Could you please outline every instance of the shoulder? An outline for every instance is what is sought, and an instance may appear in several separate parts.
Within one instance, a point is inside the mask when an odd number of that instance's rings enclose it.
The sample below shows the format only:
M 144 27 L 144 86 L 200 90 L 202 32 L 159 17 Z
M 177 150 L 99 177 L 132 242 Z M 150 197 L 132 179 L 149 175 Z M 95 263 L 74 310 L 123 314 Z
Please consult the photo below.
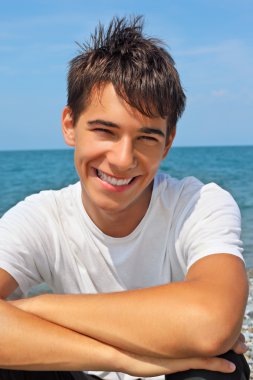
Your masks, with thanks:
M 214 183 L 208 183 L 210 184 L 203 185 L 196 193 L 192 200 L 190 208 L 191 214 L 195 214 L 195 218 L 206 218 L 208 217 L 211 222 L 212 216 L 218 219 L 222 216 L 226 215 L 231 220 L 232 217 L 238 218 L 240 221 L 240 211 L 238 206 L 235 200 L 231 194 L 227 191 L 222 188 L 218 185 Z
M 1 223 L 12 222 L 23 220 L 39 220 L 46 219 L 47 221 L 55 216 L 65 208 L 69 207 L 69 205 L 75 197 L 80 187 L 80 182 L 77 183 L 58 190 L 45 190 L 38 193 L 27 196 L 24 200 L 20 202 L 5 213 L 1 219 L 0 218 Z
M 184 213 L 185 216 L 192 214 L 193 210 L 200 212 L 211 210 L 220 209 L 221 212 L 229 208 L 233 209 L 235 214 L 240 215 L 239 209 L 234 199 L 230 193 L 214 183 L 203 184 L 200 180 L 195 177 L 191 176 L 180 179 L 173 178 L 164 173 L 158 173 L 155 180 L 154 197 L 158 197 L 166 202 L 170 204 L 170 208 L 174 208 L 179 213 Z
M 164 203 L 164 205 L 168 204 L 170 209 L 184 209 L 188 205 L 190 200 L 192 200 L 197 197 L 204 185 L 203 183 L 196 178 L 191 176 L 181 179 L 177 179 L 172 177 L 167 174 L 163 173 L 158 173 L 155 179 L 154 192 L 154 198 L 159 198 L 160 201 Z
M 198 192 L 192 197 L 187 205 L 181 211 L 177 230 L 178 244 L 178 251 L 181 251 L 186 260 L 188 268 L 201 258 L 209 255 L 225 253 L 234 255 L 243 259 L 242 254 L 243 250 L 242 246 L 242 242 L 240 238 L 241 230 L 241 217 L 239 208 L 231 194 L 214 183 L 210 183 L 202 186 Z
M 190 194 L 195 192 L 204 186 L 204 184 L 199 180 L 195 177 L 191 176 L 185 177 L 181 179 L 174 178 L 169 175 L 165 173 L 160 172 L 156 175 L 155 180 L 155 188 L 158 193 L 167 192 L 174 193 L 178 195 L 186 194 Z

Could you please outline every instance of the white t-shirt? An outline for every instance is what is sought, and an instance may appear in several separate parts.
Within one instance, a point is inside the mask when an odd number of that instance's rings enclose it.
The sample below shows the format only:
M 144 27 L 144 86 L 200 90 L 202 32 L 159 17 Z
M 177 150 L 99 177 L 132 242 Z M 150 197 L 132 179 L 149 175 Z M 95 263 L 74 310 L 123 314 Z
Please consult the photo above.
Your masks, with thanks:
M 55 293 L 91 293 L 120 291 L 154 286 L 182 280 L 190 266 L 199 259 L 205 256 L 218 253 L 229 253 L 242 258 L 242 244 L 240 240 L 240 211 L 231 195 L 213 183 L 204 185 L 194 177 L 188 177 L 180 181 L 160 172 L 155 178 L 152 195 L 149 207 L 142 221 L 130 235 L 120 238 L 115 238 L 105 235 L 92 221 L 84 209 L 81 198 L 81 187 L 79 182 L 57 191 L 45 191 L 28 197 L 6 213 L 0 221 L 0 266 L 12 275 L 19 285 L 22 294 L 27 294 L 30 288 L 45 281 Z M 130 375 L 97 373 L 97 375 L 111 379 L 120 378 L 129 379 Z

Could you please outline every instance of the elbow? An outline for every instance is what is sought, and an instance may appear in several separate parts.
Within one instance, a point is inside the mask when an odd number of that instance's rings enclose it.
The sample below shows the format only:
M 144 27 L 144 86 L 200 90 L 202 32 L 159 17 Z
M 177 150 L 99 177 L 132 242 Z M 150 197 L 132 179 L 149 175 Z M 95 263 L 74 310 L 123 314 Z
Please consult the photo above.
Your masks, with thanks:
M 223 354 L 228 351 L 232 348 L 235 341 L 235 340 L 232 334 L 230 335 L 220 334 L 216 334 L 216 336 L 207 336 L 206 339 L 202 340 L 202 342 L 199 342 L 197 349 L 199 356 L 204 357 L 212 357 L 217 356 Z
M 241 330 L 242 322 L 242 318 L 233 316 L 214 314 L 216 313 L 210 313 L 204 324 L 202 329 L 200 328 L 195 341 L 196 346 L 196 350 L 200 356 L 207 357 L 217 356 L 222 354 L 228 351 L 232 348 L 239 336 Z

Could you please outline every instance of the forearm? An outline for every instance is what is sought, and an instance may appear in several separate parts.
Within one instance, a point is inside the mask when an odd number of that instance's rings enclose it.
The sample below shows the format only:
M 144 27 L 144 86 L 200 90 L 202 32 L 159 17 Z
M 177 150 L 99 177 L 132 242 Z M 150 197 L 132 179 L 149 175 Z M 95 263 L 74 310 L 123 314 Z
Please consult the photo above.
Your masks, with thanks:
M 172 373 L 185 370 L 192 368 L 202 368 L 229 373 L 234 370 L 226 360 L 218 358 L 211 358 L 207 359 L 195 358 L 175 360 L 161 359 L 132 354 L 106 345 L 93 339 L 87 337 L 48 322 L 16 308 L 0 300 L 0 316 L 1 334 L 0 357 L 0 368 L 12 369 L 35 370 L 70 370 L 75 371 L 96 370 L 124 372 L 137 377 L 148 377 Z
M 53 322 L 118 348 L 132 353 L 151 356 L 176 358 L 214 356 L 222 353 L 230 349 L 238 337 L 240 330 L 247 297 L 247 281 L 243 264 L 231 255 L 218 255 L 217 259 L 207 258 L 192 268 L 188 275 L 187 281 L 174 283 L 156 287 L 116 293 L 85 295 L 45 295 L 17 305 L 27 311 Z M 210 263 L 213 267 L 210 275 Z M 223 269 L 229 266 L 229 272 Z
M 0 301 L 0 316 L 1 334 L 0 357 L 0 368 L 22 369 L 33 370 L 113 370 L 114 357 L 117 353 L 115 349 L 100 342 L 44 320 L 18 309 L 10 305 L 4 301 Z
M 71 370 L 75 371 L 80 370 L 98 370 L 124 372 L 137 377 L 148 377 L 172 373 L 185 370 L 192 368 L 204 368 L 224 372 L 232 372 L 230 365 L 227 361 L 219 358 L 210 358 L 206 360 L 195 358 L 183 360 L 176 360 L 160 359 L 131 354 L 106 345 L 93 339 L 86 337 L 28 314 L 0 300 L 0 314 L 1 334 L 0 357 L 0 368 L 31 370 Z
M 161 357 L 182 357 L 203 356 L 201 349 L 201 344 L 208 340 L 213 316 L 211 312 L 204 314 L 205 306 L 203 301 L 201 309 L 197 310 L 189 293 L 188 302 L 179 302 L 181 287 L 183 294 L 187 294 L 185 285 L 176 284 L 170 287 L 170 296 L 166 287 L 160 287 L 129 292 L 93 295 L 44 295 L 32 300 L 30 311 L 48 320 L 106 343 L 133 353 Z M 206 322 L 206 329 L 200 324 Z M 219 328 L 214 333 L 219 334 Z M 176 286 L 175 297 L 173 291 Z M 197 298 L 197 292 L 193 292 Z M 168 301 L 166 306 L 166 297 Z
M 176 357 L 185 357 L 185 352 L 187 349 L 187 340 L 188 338 L 184 332 L 184 324 L 181 317 L 185 315 L 183 311 L 183 305 L 179 305 L 173 314 L 171 312 L 171 321 L 169 320 L 168 309 L 164 301 L 167 297 L 166 293 L 166 289 L 160 288 L 141 290 L 142 291 L 91 295 L 43 295 L 29 300 L 23 304 L 28 306 L 28 311 L 45 319 L 85 335 L 87 335 L 108 344 L 133 353 L 153 356 Z M 196 329 L 192 325 L 189 333 L 196 331 L 198 327 L 196 322 Z M 171 349 L 170 355 L 168 355 L 167 345 L 170 345 Z M 198 353 L 194 355 L 189 352 L 187 356 L 194 356 Z M 162 345 L 166 346 L 164 352 Z M 172 301 L 170 298 L 170 306 Z M 193 348 L 191 343 L 191 351 Z

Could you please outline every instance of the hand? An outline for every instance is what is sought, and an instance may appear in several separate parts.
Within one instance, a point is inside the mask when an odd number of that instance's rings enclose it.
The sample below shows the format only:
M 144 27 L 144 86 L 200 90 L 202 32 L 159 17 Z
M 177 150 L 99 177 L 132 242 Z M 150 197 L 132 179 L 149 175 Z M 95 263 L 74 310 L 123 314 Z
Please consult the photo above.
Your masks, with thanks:
M 248 350 L 248 346 L 245 343 L 245 338 L 243 334 L 241 333 L 238 338 L 234 344 L 232 348 L 233 351 L 238 354 L 243 354 Z
M 235 369 L 235 365 L 227 360 L 216 357 L 212 358 L 197 358 L 175 359 L 164 359 L 139 356 L 127 353 L 123 354 L 123 356 L 119 355 L 119 363 L 122 363 L 122 358 L 124 363 L 118 370 L 120 372 L 126 373 L 133 376 L 142 377 L 148 377 L 174 373 L 192 369 L 202 369 L 212 371 L 216 371 L 226 373 L 232 373 Z

